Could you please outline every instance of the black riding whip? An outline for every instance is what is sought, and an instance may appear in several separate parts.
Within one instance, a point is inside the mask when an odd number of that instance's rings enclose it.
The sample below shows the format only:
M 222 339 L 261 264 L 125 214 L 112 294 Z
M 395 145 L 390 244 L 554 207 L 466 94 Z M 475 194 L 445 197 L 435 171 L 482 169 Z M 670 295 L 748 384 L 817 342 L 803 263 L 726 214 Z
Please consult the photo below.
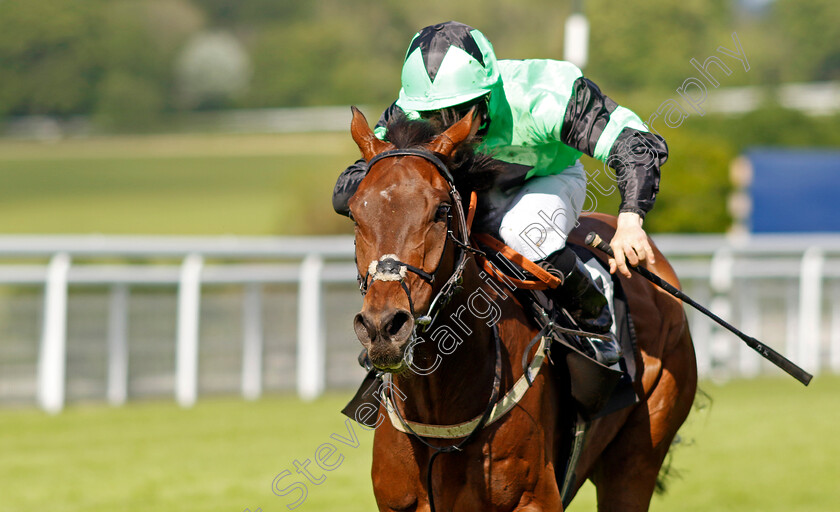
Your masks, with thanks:
M 741 331 L 713 313 L 703 306 L 692 299 L 680 290 L 664 280 L 644 267 L 639 266 L 631 267 L 633 270 L 667 292 L 698 310 L 737 336 L 760 355 L 802 383 L 807 387 L 813 376 L 765 344 Z M 586 244 L 602 251 L 610 256 L 615 257 L 612 249 L 596 232 L 590 232 L 585 239 Z

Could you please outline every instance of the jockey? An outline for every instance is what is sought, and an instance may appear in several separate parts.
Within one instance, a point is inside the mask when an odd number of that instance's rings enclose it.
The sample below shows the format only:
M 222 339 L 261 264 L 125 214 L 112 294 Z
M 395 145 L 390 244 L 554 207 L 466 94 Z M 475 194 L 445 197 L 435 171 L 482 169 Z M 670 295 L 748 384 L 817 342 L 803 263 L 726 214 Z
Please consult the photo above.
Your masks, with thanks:
M 423 28 L 412 39 L 402 68 L 400 97 L 383 113 L 373 133 L 386 140 L 386 122 L 400 110 L 410 119 L 456 118 L 476 106 L 481 120 L 479 150 L 505 162 L 505 171 L 492 189 L 480 199 L 481 212 L 477 224 L 484 231 L 497 234 L 510 247 L 562 278 L 562 284 L 549 294 L 554 302 L 567 310 L 583 330 L 610 335 L 612 320 L 606 296 L 574 251 L 566 246 L 567 236 L 575 226 L 586 198 L 586 174 L 578 158 L 584 153 L 606 163 L 615 170 L 621 198 L 616 231 L 611 243 L 615 256 L 610 262 L 610 270 L 631 277 L 627 264 L 654 263 L 654 255 L 642 226 L 645 214 L 652 208 L 659 185 L 660 167 L 667 158 L 667 147 L 662 137 L 650 133 L 637 115 L 611 100 L 572 63 L 552 60 L 497 60 L 490 43 L 481 32 L 458 22 L 447 22 Z M 333 205 L 338 214 L 349 215 L 347 203 L 367 171 L 366 161 L 360 160 L 342 172 L 334 189 Z M 620 347 L 613 335 L 610 341 L 588 338 L 596 359 L 610 366 L 621 357 Z

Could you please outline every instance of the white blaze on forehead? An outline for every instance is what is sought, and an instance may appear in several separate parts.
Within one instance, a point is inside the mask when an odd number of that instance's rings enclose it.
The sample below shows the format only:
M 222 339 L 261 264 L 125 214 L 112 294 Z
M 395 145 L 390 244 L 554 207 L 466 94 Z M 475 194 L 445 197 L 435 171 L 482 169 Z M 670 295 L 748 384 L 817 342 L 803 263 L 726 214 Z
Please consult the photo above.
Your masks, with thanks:
M 391 200 L 391 192 L 396 186 L 396 184 L 392 184 L 379 192 L 380 196 L 389 201 Z

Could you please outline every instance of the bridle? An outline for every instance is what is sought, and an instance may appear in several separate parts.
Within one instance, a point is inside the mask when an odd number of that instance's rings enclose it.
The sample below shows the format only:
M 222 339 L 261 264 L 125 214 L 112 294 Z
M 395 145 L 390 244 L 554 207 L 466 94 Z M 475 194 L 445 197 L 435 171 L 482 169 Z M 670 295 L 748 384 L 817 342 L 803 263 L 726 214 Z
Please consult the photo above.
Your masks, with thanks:
M 447 214 L 446 239 L 452 241 L 458 252 L 457 261 L 453 271 L 435 295 L 425 315 L 418 317 L 415 312 L 410 290 L 404 280 L 408 272 L 412 272 L 432 286 L 444 260 L 446 243 L 436 269 L 430 273 L 412 265 L 402 262 L 393 254 L 387 254 L 371 262 L 364 277 L 359 275 L 360 290 L 364 296 L 374 281 L 398 281 L 406 293 L 415 323 L 412 337 L 416 336 L 418 324 L 424 332 L 435 319 L 439 312 L 461 288 L 464 269 L 468 260 L 468 252 L 483 254 L 480 250 L 473 248 L 470 241 L 470 231 L 476 208 L 477 198 L 475 191 L 471 192 L 469 210 L 465 213 L 460 194 L 456 188 L 453 176 L 444 162 L 433 152 L 420 148 L 387 150 L 373 157 L 368 163 L 369 170 L 376 162 L 385 158 L 405 156 L 415 156 L 423 158 L 433 164 L 448 184 L 452 205 Z M 432 482 L 432 470 L 436 459 L 440 454 L 460 451 L 475 439 L 490 418 L 500 393 L 502 374 L 501 339 L 497 325 L 492 326 L 495 349 L 495 359 L 493 385 L 487 406 L 477 422 L 468 434 L 458 443 L 446 446 L 435 446 L 416 433 L 394 405 L 393 409 L 404 429 L 433 452 L 427 466 L 426 482 L 430 508 L 432 512 L 436 511 Z M 452 231 L 453 209 L 458 235 Z M 391 387 L 387 386 L 386 400 L 393 400 L 390 395 Z
M 461 196 L 455 186 L 454 178 L 445 163 L 432 151 L 421 148 L 405 148 L 385 151 L 373 157 L 368 163 L 369 169 L 381 159 L 404 156 L 416 156 L 424 159 L 433 164 L 449 186 L 449 194 L 452 204 L 447 214 L 446 238 L 453 242 L 458 252 L 457 261 L 453 271 L 440 288 L 430 303 L 428 311 L 423 316 L 417 316 L 410 290 L 405 280 L 408 272 L 412 272 L 431 285 L 435 282 L 437 274 L 444 259 L 447 243 L 435 270 L 430 273 L 412 265 L 400 261 L 396 255 L 390 254 L 383 255 L 378 259 L 371 262 L 365 275 L 357 275 L 361 292 L 364 296 L 375 281 L 398 281 L 407 295 L 412 316 L 415 323 L 415 331 L 419 325 L 423 332 L 434 321 L 440 311 L 461 288 L 463 272 L 468 260 L 468 252 L 479 252 L 470 245 L 470 229 L 475 210 L 476 198 L 475 192 L 471 193 L 469 212 L 465 213 Z M 458 234 L 454 233 L 452 228 L 453 210 L 456 227 Z
M 416 337 L 418 325 L 425 331 L 441 310 L 461 288 L 464 270 L 468 260 L 468 254 L 473 253 L 491 275 L 501 275 L 492 265 L 488 265 L 486 254 L 477 248 L 472 247 L 470 230 L 477 206 L 477 194 L 471 191 L 469 209 L 465 212 L 461 197 L 455 186 L 454 178 L 446 165 L 435 153 L 423 148 L 389 149 L 373 157 L 368 163 L 369 170 L 377 161 L 387 158 L 405 156 L 417 156 L 433 164 L 448 184 L 452 205 L 447 214 L 446 238 L 452 242 L 458 252 L 457 261 L 452 272 L 433 298 L 426 314 L 418 317 L 415 312 L 410 290 L 405 281 L 408 272 L 412 272 L 431 285 L 435 282 L 449 244 L 445 244 L 438 266 L 430 273 L 399 260 L 395 254 L 386 254 L 371 262 L 364 276 L 358 275 L 360 290 L 364 296 L 374 281 L 398 281 L 406 294 L 415 323 L 411 337 Z M 467 426 L 468 430 L 456 436 L 462 438 L 460 442 L 450 445 L 439 446 L 432 444 L 424 438 L 427 434 L 418 433 L 415 428 L 431 426 L 408 421 L 402 416 L 391 395 L 391 386 L 386 386 L 386 408 L 397 417 L 390 420 L 396 429 L 409 434 L 432 451 L 426 470 L 426 483 L 430 509 L 435 512 L 432 473 L 434 463 L 439 454 L 458 452 L 474 440 L 486 425 L 497 420 L 515 406 L 533 382 L 545 356 L 545 341 L 546 328 L 541 329 L 528 345 L 523 354 L 523 375 L 505 396 L 504 402 L 511 407 L 498 408 L 502 377 L 502 341 L 498 327 L 495 323 L 492 327 L 495 350 L 495 360 L 491 393 L 484 412 L 469 422 L 455 427 Z M 534 264 L 529 271 L 536 274 L 542 285 L 552 277 Z M 540 343 L 531 365 L 527 367 L 527 357 L 536 342 Z M 539 283 L 513 279 L 516 283 L 529 287 L 536 287 Z M 457 230 L 457 235 L 452 228 L 453 216 Z M 491 237 L 487 242 L 492 248 L 494 242 Z M 478 235 L 478 240 L 485 240 Z

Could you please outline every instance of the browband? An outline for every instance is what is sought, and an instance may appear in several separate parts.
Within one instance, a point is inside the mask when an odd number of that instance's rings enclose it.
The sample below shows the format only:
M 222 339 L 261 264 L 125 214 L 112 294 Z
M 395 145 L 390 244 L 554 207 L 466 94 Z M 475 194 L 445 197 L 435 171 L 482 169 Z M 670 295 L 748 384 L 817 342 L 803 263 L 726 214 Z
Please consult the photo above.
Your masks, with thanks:
M 372 167 L 375 163 L 384 158 L 402 156 L 417 156 L 425 159 L 434 165 L 450 185 L 454 186 L 454 179 L 444 162 L 433 152 L 422 148 L 406 148 L 404 149 L 394 149 L 385 151 L 373 157 L 368 163 L 368 168 Z

